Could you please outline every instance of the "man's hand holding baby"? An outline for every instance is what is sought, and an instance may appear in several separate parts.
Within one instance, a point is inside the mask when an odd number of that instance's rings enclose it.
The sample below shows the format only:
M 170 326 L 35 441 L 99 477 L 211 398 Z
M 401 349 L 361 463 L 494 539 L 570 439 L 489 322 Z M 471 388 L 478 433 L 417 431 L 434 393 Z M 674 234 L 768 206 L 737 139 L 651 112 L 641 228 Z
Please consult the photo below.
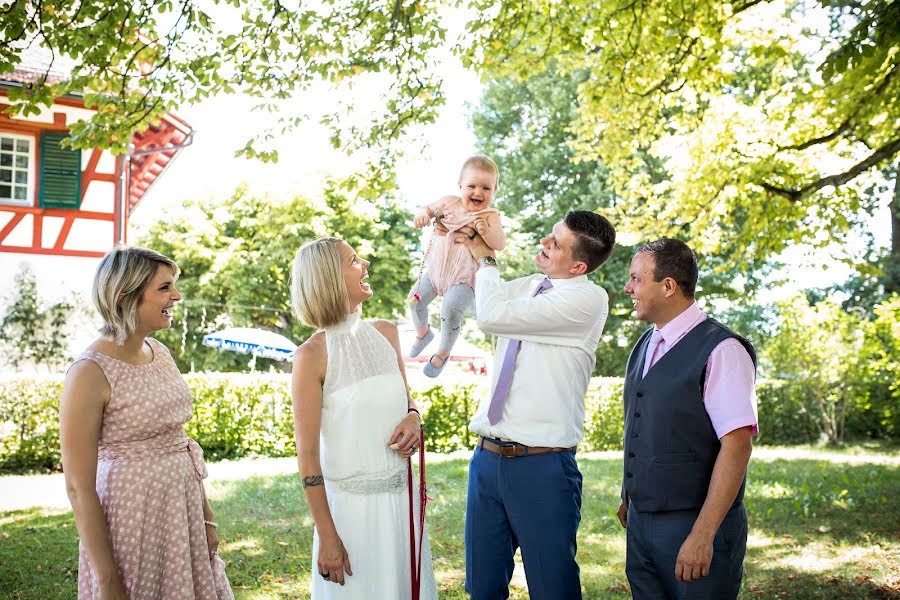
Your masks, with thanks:
M 453 242 L 464 244 L 468 249 L 476 261 L 486 256 L 496 257 L 495 251 L 487 244 L 483 238 L 475 228 L 473 222 L 472 226 L 465 226 L 453 233 Z

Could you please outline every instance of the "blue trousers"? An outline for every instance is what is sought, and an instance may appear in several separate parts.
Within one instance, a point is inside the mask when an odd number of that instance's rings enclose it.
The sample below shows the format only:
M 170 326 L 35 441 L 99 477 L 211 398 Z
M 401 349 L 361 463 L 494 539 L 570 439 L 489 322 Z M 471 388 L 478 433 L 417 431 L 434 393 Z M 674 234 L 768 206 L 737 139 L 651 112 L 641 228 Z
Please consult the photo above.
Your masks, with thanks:
M 473 600 L 496 600 L 509 598 L 508 586 L 513 574 L 515 549 L 520 548 L 531 600 L 578 600 L 582 599 L 579 567 L 575 560 L 577 547 L 576 536 L 581 517 L 582 477 L 572 452 L 552 453 L 512 458 L 505 458 L 477 447 L 470 462 L 465 527 L 466 579 L 465 588 Z
M 630 504 L 627 515 L 626 573 L 634 600 L 668 599 L 673 600 L 727 600 L 737 598 L 741 585 L 748 530 L 747 513 L 742 502 L 728 511 L 714 538 L 712 562 L 707 576 L 692 582 L 678 582 L 675 577 L 676 559 L 681 546 L 689 534 L 700 510 L 656 512 L 638 512 Z

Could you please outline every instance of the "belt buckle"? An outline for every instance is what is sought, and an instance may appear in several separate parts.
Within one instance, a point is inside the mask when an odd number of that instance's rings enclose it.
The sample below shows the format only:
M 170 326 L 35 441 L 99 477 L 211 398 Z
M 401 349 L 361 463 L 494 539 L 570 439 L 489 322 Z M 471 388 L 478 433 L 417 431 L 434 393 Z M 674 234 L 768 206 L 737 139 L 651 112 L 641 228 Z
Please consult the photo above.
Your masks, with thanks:
M 517 456 L 516 449 L 516 445 L 499 445 L 500 455 L 507 458 L 512 458 Z

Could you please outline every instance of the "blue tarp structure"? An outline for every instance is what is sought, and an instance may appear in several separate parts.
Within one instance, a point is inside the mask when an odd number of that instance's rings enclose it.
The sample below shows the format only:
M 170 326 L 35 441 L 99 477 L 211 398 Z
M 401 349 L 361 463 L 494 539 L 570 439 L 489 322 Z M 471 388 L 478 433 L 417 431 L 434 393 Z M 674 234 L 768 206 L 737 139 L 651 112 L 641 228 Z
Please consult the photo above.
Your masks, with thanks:
M 277 333 L 261 329 L 237 327 L 238 328 L 227 328 L 223 330 L 205 335 L 203 339 L 203 345 L 211 347 L 240 352 L 244 354 L 251 354 L 257 357 L 282 361 L 291 359 L 297 346 L 287 338 Z

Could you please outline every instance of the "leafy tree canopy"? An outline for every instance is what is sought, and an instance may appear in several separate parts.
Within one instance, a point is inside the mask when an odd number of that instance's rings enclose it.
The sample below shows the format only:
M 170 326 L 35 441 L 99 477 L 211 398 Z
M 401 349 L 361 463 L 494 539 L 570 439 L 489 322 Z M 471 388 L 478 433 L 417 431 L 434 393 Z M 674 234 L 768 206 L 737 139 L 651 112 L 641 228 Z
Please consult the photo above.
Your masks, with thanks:
M 373 113 L 351 120 L 340 109 L 326 119 L 334 128 L 333 144 L 349 150 L 363 146 L 394 151 L 407 124 L 432 121 L 443 100 L 437 52 L 445 43 L 444 14 L 456 8 L 469 20 L 455 50 L 488 81 L 506 77 L 526 79 L 545 70 L 579 77 L 569 99 L 574 111 L 568 148 L 573 162 L 601 162 L 610 192 L 623 199 L 614 206 L 620 231 L 687 236 L 699 252 L 722 256 L 722 270 L 741 265 L 749 271 L 798 241 L 821 246 L 843 241 L 878 197 L 864 174 L 887 167 L 900 151 L 900 4 L 894 0 L 758 0 L 677 2 L 638 0 L 535 2 L 472 0 L 461 5 L 443 1 L 338 0 L 311 5 L 275 0 L 137 0 L 82 0 L 74 4 L 13 2 L 0 11 L 0 72 L 11 71 L 27 43 L 38 43 L 77 63 L 69 82 L 41 81 L 10 93 L 12 112 L 31 113 L 64 93 L 81 92 L 98 114 L 73 128 L 75 144 L 123 150 L 132 130 L 144 127 L 164 110 L 226 91 L 258 96 L 262 107 L 278 115 L 279 102 L 317 82 L 387 82 L 381 101 L 365 102 Z M 248 156 L 276 158 L 275 150 L 250 143 L 241 151 Z M 392 152 L 382 152 L 381 174 L 389 176 Z M 290 128 L 296 119 L 284 115 L 280 126 Z M 900 248 L 887 257 L 900 265 Z
M 161 333 L 160 338 L 169 347 L 182 370 L 246 370 L 249 358 L 234 352 L 221 351 L 202 346 L 203 335 L 226 326 L 258 327 L 280 332 L 298 344 L 314 331 L 295 319 L 290 304 L 290 271 L 295 253 L 303 242 L 325 235 L 339 235 L 371 262 L 369 281 L 376 295 L 362 306 L 366 316 L 391 318 L 406 308 L 406 293 L 412 285 L 410 250 L 417 238 L 409 214 L 399 209 L 388 199 L 377 202 L 363 197 L 352 200 L 340 190 L 345 182 L 330 182 L 320 202 L 298 196 L 286 202 L 256 196 L 242 186 L 228 199 L 215 203 L 188 201 L 180 211 L 178 220 L 161 219 L 137 242 L 174 258 L 181 270 L 178 286 L 185 299 L 175 308 L 181 312 L 173 329 Z M 267 359 L 258 359 L 257 368 L 267 368 Z
M 900 149 L 900 4 L 891 0 L 806 2 L 795 0 L 678 3 L 647 0 L 616 0 L 599 4 L 584 1 L 523 3 L 476 1 L 477 13 L 469 22 L 463 58 L 490 79 L 501 77 L 527 79 L 546 69 L 578 74 L 580 82 L 571 99 L 576 111 L 570 147 L 575 159 L 588 162 L 599 159 L 608 169 L 610 187 L 625 200 L 617 205 L 621 221 L 634 231 L 689 235 L 698 251 L 726 252 L 730 265 L 758 264 L 796 241 L 823 245 L 840 240 L 857 225 L 856 216 L 871 210 L 872 194 L 863 192 L 856 179 L 870 169 L 887 166 Z M 669 175 L 660 179 L 655 169 L 647 168 L 648 161 L 664 165 Z
M 84 94 L 85 104 L 98 110 L 90 120 L 73 123 L 71 140 L 76 146 L 110 148 L 123 153 L 133 132 L 144 129 L 168 110 L 221 93 L 240 93 L 258 97 L 262 108 L 277 112 L 277 101 L 285 99 L 319 81 L 335 83 L 365 75 L 383 73 L 387 82 L 383 99 L 365 126 L 346 125 L 339 110 L 325 119 L 335 127 L 335 142 L 382 147 L 396 136 L 409 121 L 430 122 L 443 100 L 431 52 L 444 41 L 445 32 L 434 1 L 398 2 L 383 0 L 339 0 L 319 3 L 273 0 L 83 0 L 67 3 L 23 1 L 6 3 L 0 10 L 0 74 L 12 71 L 20 61 L 23 49 L 35 43 L 52 51 L 55 58 L 75 61 L 70 80 L 45 77 L 26 87 L 10 90 L 11 114 L 32 115 L 67 93 Z M 278 157 L 273 149 L 259 149 L 258 140 L 241 150 L 244 154 L 269 159 Z M 296 117 L 284 117 L 280 125 L 287 129 L 296 123 Z
M 15 369 L 31 368 L 36 369 L 42 367 L 52 370 L 64 366 L 68 361 L 69 323 L 76 309 L 73 302 L 63 300 L 49 305 L 39 297 L 36 277 L 27 264 L 23 264 L 15 276 L 11 295 L 7 299 L 7 305 L 5 313 L 0 321 L 0 345 L 3 349 L 3 361 Z

